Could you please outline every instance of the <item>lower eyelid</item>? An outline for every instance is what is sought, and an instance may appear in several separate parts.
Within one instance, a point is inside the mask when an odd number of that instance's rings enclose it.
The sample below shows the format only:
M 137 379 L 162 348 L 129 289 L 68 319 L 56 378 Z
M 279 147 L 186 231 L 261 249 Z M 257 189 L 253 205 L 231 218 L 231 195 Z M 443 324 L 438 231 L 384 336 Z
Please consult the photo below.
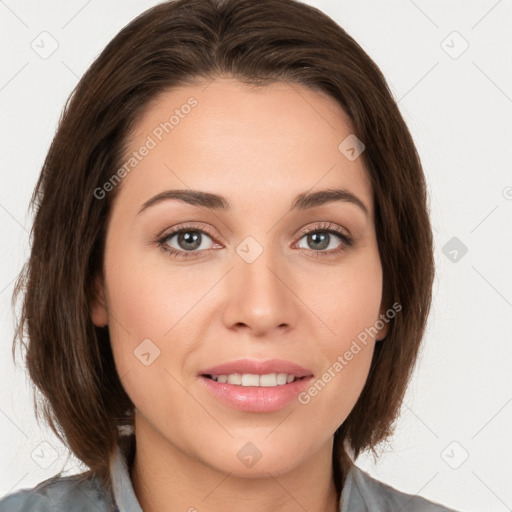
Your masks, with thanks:
M 180 229 L 180 230 L 170 233 L 159 239 L 158 243 L 162 246 L 166 246 L 170 247 L 169 252 L 176 251 L 174 252 L 193 253 L 199 253 L 210 249 L 206 249 L 191 251 L 186 251 L 182 249 L 178 249 L 168 246 L 170 240 L 178 235 L 183 232 L 191 231 L 195 231 L 199 233 L 203 236 L 208 237 L 214 245 L 219 245 L 211 235 L 201 230 L 195 229 L 196 230 L 190 229 Z
M 332 236 L 336 237 L 340 243 L 339 246 L 333 249 L 325 250 L 321 250 L 315 251 L 314 249 L 304 248 L 298 247 L 299 250 L 306 251 L 310 251 L 314 253 L 322 254 L 328 254 L 333 255 L 340 251 L 346 250 L 353 245 L 352 239 L 343 233 L 338 233 L 334 231 L 326 230 L 314 230 L 304 234 L 300 237 L 296 243 L 297 244 L 305 237 L 311 233 L 320 232 L 325 232 Z

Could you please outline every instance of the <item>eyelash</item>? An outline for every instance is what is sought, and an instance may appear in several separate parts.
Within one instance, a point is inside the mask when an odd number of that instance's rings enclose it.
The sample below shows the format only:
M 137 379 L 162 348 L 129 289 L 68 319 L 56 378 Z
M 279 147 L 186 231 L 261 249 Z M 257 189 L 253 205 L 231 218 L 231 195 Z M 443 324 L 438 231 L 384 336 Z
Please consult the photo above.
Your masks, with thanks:
M 342 229 L 333 224 L 325 223 L 310 229 L 304 230 L 299 233 L 299 242 L 304 236 L 315 233 L 326 233 L 336 235 L 342 243 L 338 248 L 327 251 L 323 250 L 317 251 L 310 249 L 306 249 L 300 248 L 301 251 L 311 251 L 317 258 L 322 254 L 326 256 L 336 256 L 345 251 L 353 245 L 353 241 L 351 237 L 345 233 Z M 157 245 L 171 256 L 184 259 L 198 257 L 202 251 L 181 251 L 171 248 L 166 245 L 169 240 L 176 235 L 185 232 L 196 232 L 207 235 L 213 240 L 215 237 L 204 228 L 199 228 L 195 226 L 185 226 L 165 234 L 156 240 Z

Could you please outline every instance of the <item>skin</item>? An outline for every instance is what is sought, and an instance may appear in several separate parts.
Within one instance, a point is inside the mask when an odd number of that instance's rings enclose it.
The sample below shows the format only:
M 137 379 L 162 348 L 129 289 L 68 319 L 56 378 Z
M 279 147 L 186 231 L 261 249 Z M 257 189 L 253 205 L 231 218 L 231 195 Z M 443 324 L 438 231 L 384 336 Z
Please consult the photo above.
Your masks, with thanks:
M 165 92 L 146 110 L 130 138 L 127 153 L 137 150 L 160 123 L 192 96 L 199 102 L 121 182 L 108 227 L 102 277 L 97 278 L 98 301 L 93 304 L 92 319 L 98 327 L 108 324 L 117 372 L 136 409 L 135 422 L 137 450 L 131 476 L 136 496 L 145 512 L 176 510 L 221 511 L 237 509 L 248 511 L 337 511 L 338 504 L 331 467 L 333 435 L 354 406 L 366 380 L 376 339 L 371 337 L 366 345 L 306 406 L 296 401 L 278 412 L 254 413 L 239 411 L 217 400 L 200 383 L 197 373 L 204 368 L 240 358 L 289 360 L 307 368 L 318 378 L 349 349 L 353 340 L 385 311 L 382 301 L 382 273 L 373 218 L 372 192 L 361 157 L 350 162 L 337 147 L 352 131 L 347 116 L 333 99 L 300 86 L 281 83 L 255 88 L 223 76 L 208 84 L 189 85 Z M 195 258 L 179 259 L 169 255 L 155 241 L 160 233 L 190 223 L 208 229 Z M 193 189 L 224 195 L 231 203 L 230 211 L 217 211 L 175 200 L 166 200 L 137 214 L 146 200 L 168 189 Z M 293 200 L 301 192 L 343 187 L 359 198 L 369 211 L 367 216 L 359 206 L 345 201 L 332 202 L 307 210 L 288 211 Z M 337 254 L 327 253 L 346 244 L 331 234 L 328 248 L 317 249 L 300 230 L 325 234 L 318 226 L 329 222 L 351 235 L 354 244 Z M 264 248 L 260 256 L 250 264 L 240 257 L 235 248 L 249 235 Z M 143 339 L 150 339 L 161 352 L 148 367 L 133 355 Z M 249 441 L 261 451 L 261 459 L 250 468 L 241 463 L 236 453 Z M 176 235 L 166 245 L 186 252 Z M 376 338 L 384 338 L 386 326 Z

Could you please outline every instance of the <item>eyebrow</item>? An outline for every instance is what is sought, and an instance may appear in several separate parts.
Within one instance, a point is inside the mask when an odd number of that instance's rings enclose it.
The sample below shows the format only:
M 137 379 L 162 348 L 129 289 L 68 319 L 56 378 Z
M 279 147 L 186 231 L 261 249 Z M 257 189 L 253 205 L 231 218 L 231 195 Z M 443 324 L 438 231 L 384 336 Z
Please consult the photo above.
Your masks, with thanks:
M 192 190 L 166 190 L 156 195 L 145 201 L 138 213 L 139 214 L 151 207 L 168 200 L 177 199 L 192 205 L 214 210 L 228 211 L 231 205 L 228 199 L 221 195 L 207 192 Z M 345 189 L 327 189 L 314 192 L 305 192 L 298 195 L 293 201 L 290 210 L 305 210 L 338 201 L 342 201 L 356 205 L 363 211 L 366 216 L 369 216 L 369 211 L 365 204 L 353 193 Z

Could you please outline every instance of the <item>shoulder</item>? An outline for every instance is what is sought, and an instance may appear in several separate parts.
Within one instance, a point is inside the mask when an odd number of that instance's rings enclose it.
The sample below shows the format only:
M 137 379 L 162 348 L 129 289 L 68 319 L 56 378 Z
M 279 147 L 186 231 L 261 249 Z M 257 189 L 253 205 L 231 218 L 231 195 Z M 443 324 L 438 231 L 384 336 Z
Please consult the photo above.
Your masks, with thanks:
M 0 499 L 0 512 L 67 512 L 71 510 L 78 512 L 110 512 L 112 507 L 110 495 L 95 477 L 84 474 L 61 477 L 55 476 L 40 483 L 33 488 L 19 490 Z
M 428 500 L 422 497 L 405 493 L 398 490 L 389 485 L 377 480 L 356 466 L 353 466 L 347 477 L 343 490 L 341 503 L 340 512 L 347 512 L 353 510 L 366 510 L 374 512 L 394 512 L 398 510 L 405 512 L 456 512 L 454 510 Z

